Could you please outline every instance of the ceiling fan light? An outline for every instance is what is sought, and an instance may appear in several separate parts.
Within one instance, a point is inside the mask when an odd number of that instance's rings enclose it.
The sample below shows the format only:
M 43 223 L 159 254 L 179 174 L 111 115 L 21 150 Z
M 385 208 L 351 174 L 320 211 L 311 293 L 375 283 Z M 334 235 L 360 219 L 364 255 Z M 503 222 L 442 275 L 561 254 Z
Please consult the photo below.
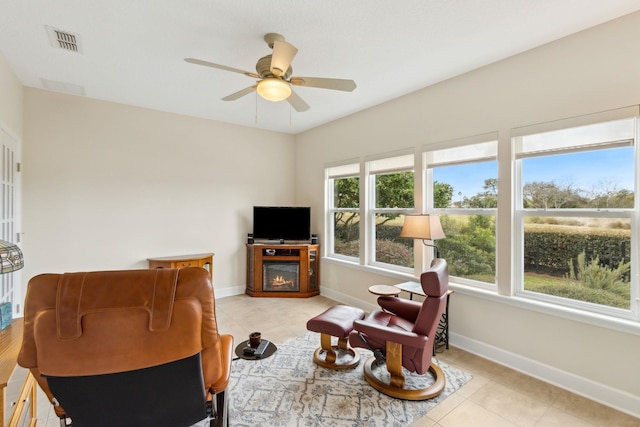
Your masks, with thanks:
M 287 99 L 292 93 L 289 83 L 281 79 L 269 77 L 271 78 L 266 78 L 259 82 L 256 89 L 259 95 L 268 101 L 277 102 Z

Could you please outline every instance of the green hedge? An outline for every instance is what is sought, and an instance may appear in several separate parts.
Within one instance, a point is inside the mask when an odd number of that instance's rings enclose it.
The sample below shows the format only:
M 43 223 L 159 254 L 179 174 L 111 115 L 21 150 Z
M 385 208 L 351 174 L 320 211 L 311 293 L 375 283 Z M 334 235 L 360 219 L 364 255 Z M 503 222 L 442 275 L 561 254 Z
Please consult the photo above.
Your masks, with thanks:
M 579 254 L 584 251 L 588 262 L 598 255 L 600 265 L 615 269 L 620 262 L 630 262 L 630 229 L 610 229 L 544 224 L 526 224 L 525 231 L 524 268 L 526 272 L 532 272 L 563 277 L 569 275 L 569 262 L 575 263 Z M 494 248 L 479 246 L 478 237 L 463 233 L 458 236 L 438 241 L 438 245 L 444 257 L 450 260 L 452 269 L 458 274 L 467 276 L 473 274 L 492 274 L 495 265 Z M 402 226 L 386 225 L 378 228 L 378 241 L 394 241 L 399 247 L 393 249 L 393 255 L 388 256 L 389 260 L 397 261 L 398 257 L 402 258 L 402 246 L 411 251 L 413 246 L 413 240 L 398 237 Z M 357 256 L 357 241 L 353 243 L 349 236 L 357 236 L 357 223 L 349 227 L 342 227 L 336 234 L 337 252 Z M 454 262 L 460 259 L 459 266 Z
M 598 255 L 601 265 L 615 269 L 620 262 L 630 262 L 630 230 L 596 228 L 537 224 L 527 224 L 525 228 L 524 237 L 525 241 L 524 260 L 525 271 L 563 276 L 569 273 L 569 262 L 575 262 L 581 252 L 585 250 L 587 261 Z

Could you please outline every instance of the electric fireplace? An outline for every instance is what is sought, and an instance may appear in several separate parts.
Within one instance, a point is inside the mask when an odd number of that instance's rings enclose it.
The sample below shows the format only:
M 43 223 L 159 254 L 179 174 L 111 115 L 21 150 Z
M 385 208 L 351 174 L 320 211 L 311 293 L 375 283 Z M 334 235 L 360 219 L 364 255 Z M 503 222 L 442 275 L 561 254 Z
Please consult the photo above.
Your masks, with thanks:
M 299 277 L 299 270 L 300 266 L 298 261 L 263 261 L 263 279 L 262 290 L 266 292 L 299 292 L 300 288 Z

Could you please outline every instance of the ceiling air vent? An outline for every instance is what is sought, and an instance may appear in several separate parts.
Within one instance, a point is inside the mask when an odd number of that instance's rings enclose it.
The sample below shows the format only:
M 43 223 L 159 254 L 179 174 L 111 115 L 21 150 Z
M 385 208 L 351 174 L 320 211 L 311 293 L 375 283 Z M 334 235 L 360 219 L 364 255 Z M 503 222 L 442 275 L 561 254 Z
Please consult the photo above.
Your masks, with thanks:
M 67 31 L 63 31 L 52 27 L 46 26 L 47 31 L 50 41 L 50 42 L 53 47 L 73 52 L 81 52 L 80 45 L 80 39 L 78 34 L 72 33 Z

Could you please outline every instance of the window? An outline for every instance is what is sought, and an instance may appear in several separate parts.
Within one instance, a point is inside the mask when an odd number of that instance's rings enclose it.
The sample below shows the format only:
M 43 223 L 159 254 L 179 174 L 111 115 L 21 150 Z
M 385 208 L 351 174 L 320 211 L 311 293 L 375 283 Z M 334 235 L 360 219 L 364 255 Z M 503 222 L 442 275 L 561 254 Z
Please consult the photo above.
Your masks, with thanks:
M 413 268 L 413 240 L 399 237 L 405 214 L 414 210 L 414 154 L 406 154 L 367 162 L 368 174 L 371 192 L 369 199 L 369 212 L 372 231 L 371 264 L 381 263 L 402 268 Z
M 360 193 L 359 164 L 354 163 L 331 167 L 326 169 L 328 220 L 329 253 L 341 257 L 359 257 L 360 227 Z
M 637 283 L 632 287 L 631 278 L 636 275 L 631 264 L 631 254 L 637 252 L 637 216 L 635 193 L 638 160 L 635 148 L 637 117 L 632 117 L 589 123 L 552 123 L 549 130 L 542 129 L 529 133 L 527 129 L 518 130 L 519 135 L 513 138 L 516 160 L 517 181 L 516 186 L 516 223 L 519 228 L 518 241 L 521 280 L 517 291 L 524 296 L 599 312 L 625 314 L 632 313 L 635 304 L 630 303 L 637 297 Z
M 425 198 L 429 212 L 439 213 L 441 222 L 446 238 L 435 242 L 439 249 L 442 257 L 448 259 L 450 275 L 459 278 L 458 282 L 476 285 L 495 284 L 496 266 L 496 211 L 498 198 L 497 161 L 497 135 L 491 134 L 438 144 L 449 148 L 435 149 L 427 146 L 425 154 Z
M 435 252 L 432 247 L 399 237 L 405 215 L 419 213 L 438 214 L 446 237 L 435 241 L 441 257 L 447 259 L 452 283 L 477 287 L 508 297 L 514 296 L 546 303 L 545 307 L 570 308 L 573 313 L 595 313 L 625 319 L 640 320 L 640 246 L 640 202 L 636 196 L 640 178 L 640 153 L 637 148 L 640 118 L 640 107 L 636 106 L 514 129 L 499 140 L 497 132 L 422 146 L 422 173 L 416 176 L 416 148 L 355 160 L 327 168 L 327 228 L 329 256 L 384 270 L 391 276 L 417 275 L 428 266 Z

